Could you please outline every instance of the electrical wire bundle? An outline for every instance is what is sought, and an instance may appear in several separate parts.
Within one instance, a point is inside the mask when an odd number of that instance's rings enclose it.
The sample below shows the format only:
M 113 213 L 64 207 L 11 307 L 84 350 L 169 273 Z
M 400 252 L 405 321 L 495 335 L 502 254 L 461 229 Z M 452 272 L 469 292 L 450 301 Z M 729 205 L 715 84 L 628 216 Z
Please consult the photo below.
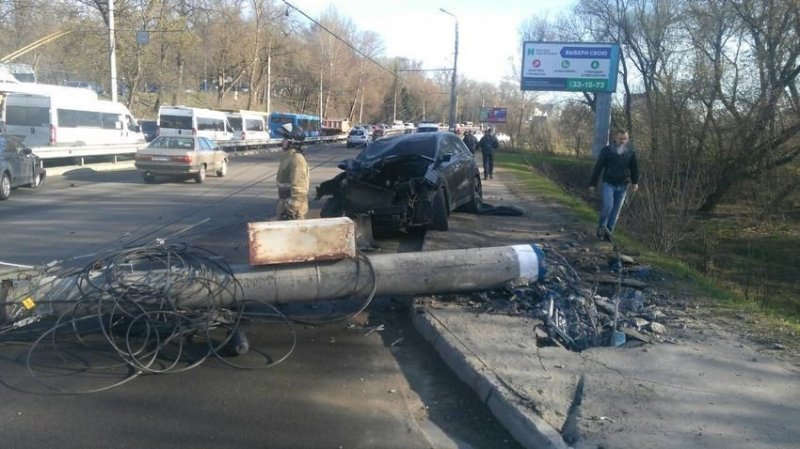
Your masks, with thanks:
M 36 277 L 42 282 L 49 282 L 69 276 L 75 280 L 70 292 L 59 291 L 64 299 L 50 297 L 36 304 L 37 309 L 56 312 L 48 319 L 41 317 L 35 322 L 28 316 L 26 326 L 6 326 L 0 332 L 0 339 L 13 333 L 17 336 L 24 330 L 33 341 L 25 356 L 26 369 L 30 376 L 53 392 L 69 394 L 98 392 L 121 385 L 143 374 L 159 374 L 183 372 L 198 366 L 212 357 L 230 366 L 247 369 L 271 367 L 283 361 L 293 352 L 296 342 L 294 331 L 287 317 L 271 305 L 242 298 L 242 290 L 228 264 L 220 257 L 204 249 L 180 244 L 168 245 L 159 240 L 154 244 L 111 252 L 78 270 L 46 270 Z M 278 322 L 287 325 L 289 337 L 286 353 L 278 358 L 261 349 L 253 348 L 244 332 L 246 327 Z M 42 285 L 33 283 L 30 291 L 41 290 Z M 25 300 L 13 297 L 6 305 Z M 242 355 L 235 364 L 229 355 Z

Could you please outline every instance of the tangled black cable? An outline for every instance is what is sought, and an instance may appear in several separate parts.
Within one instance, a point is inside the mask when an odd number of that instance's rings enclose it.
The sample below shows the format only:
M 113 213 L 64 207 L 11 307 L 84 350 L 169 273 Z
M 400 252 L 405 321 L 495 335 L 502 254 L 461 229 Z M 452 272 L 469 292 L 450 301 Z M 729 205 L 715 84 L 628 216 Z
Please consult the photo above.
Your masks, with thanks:
M 55 322 L 44 320 L 36 324 L 49 323 L 34 340 L 25 357 L 26 368 L 31 377 L 51 392 L 67 394 L 100 392 L 123 384 L 143 374 L 159 374 L 183 372 L 198 366 L 212 356 L 230 366 L 242 369 L 268 368 L 280 363 L 290 356 L 297 344 L 294 330 L 288 318 L 270 304 L 243 298 L 243 291 L 229 265 L 221 258 L 202 248 L 159 242 L 141 247 L 122 249 L 94 261 L 80 270 L 61 271 L 47 270 L 38 277 L 53 287 L 56 279 L 73 276 L 78 293 L 63 301 L 52 297 L 40 302 L 37 307 L 51 306 L 56 315 Z M 244 332 L 244 326 L 276 322 L 286 324 L 289 336 L 288 350 L 278 358 L 259 348 L 252 348 Z M 80 373 L 89 379 L 90 387 L 55 386 L 55 382 L 74 383 Z M 227 354 L 251 354 L 234 363 Z M 13 298 L 5 304 L 20 303 L 22 298 Z M 43 290 L 39 284 L 30 290 Z

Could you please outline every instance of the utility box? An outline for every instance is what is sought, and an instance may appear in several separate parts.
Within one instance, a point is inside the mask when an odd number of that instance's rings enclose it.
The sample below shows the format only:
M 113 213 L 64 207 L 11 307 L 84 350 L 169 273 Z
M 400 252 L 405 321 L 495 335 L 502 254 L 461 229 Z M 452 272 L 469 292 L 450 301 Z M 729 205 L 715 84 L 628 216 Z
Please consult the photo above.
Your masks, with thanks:
M 250 265 L 266 265 L 342 259 L 356 256 L 355 225 L 353 221 L 345 217 L 303 220 L 248 223 L 249 259 Z

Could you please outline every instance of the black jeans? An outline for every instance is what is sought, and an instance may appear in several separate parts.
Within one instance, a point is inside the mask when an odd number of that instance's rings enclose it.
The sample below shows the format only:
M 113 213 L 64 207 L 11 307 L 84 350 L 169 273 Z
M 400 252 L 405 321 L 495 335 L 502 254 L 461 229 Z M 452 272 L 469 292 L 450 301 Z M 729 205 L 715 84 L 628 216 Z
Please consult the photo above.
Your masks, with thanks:
M 488 177 L 493 177 L 494 161 L 494 151 L 482 151 L 483 158 L 484 176 L 484 180 Z

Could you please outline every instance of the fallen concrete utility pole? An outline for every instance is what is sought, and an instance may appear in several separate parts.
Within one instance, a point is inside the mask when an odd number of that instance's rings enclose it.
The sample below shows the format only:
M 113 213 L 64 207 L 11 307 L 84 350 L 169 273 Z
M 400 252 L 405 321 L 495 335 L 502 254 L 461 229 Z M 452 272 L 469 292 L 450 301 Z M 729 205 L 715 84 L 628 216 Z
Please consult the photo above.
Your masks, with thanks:
M 441 294 L 492 289 L 518 280 L 531 283 L 545 276 L 544 254 L 536 245 L 517 245 L 512 246 L 407 253 L 371 255 L 360 259 L 348 259 L 332 262 L 261 267 L 234 266 L 235 277 L 242 286 L 245 298 L 255 298 L 269 302 L 309 302 L 348 297 L 355 292 L 369 291 L 377 281 L 376 296 L 402 295 Z
M 203 308 L 212 305 L 224 307 L 243 299 L 275 303 L 311 302 L 346 298 L 373 293 L 378 296 L 398 295 L 442 294 L 491 289 L 511 283 L 532 283 L 545 276 L 544 254 L 536 244 L 511 246 L 362 256 L 334 261 L 324 261 L 254 267 L 245 265 L 232 265 L 233 278 L 225 274 L 213 281 L 219 287 L 210 295 L 207 278 L 192 282 L 192 272 L 187 276 L 179 270 L 117 270 L 110 281 L 103 270 L 97 271 L 90 279 L 79 282 L 77 276 L 46 277 L 26 283 L 17 281 L 12 289 L 4 289 L 1 300 L 10 308 L 23 305 L 32 313 L 36 308 L 40 316 L 72 310 L 74 303 L 80 301 L 92 286 L 114 284 L 116 290 L 134 289 L 142 285 L 150 286 L 156 297 L 139 299 L 143 303 L 169 301 L 177 308 Z

